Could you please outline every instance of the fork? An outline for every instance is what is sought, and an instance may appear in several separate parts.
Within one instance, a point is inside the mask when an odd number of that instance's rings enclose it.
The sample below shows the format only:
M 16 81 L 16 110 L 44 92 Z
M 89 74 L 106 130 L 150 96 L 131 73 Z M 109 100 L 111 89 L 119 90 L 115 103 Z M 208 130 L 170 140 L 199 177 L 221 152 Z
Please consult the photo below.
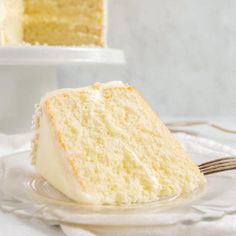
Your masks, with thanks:
M 223 132 L 232 134 L 236 134 L 236 130 L 233 130 L 225 128 L 217 124 L 207 121 L 200 121 L 196 120 L 198 121 L 179 121 L 168 123 L 166 123 L 167 127 L 173 132 L 189 132 L 191 135 L 191 131 L 178 130 L 180 129 L 178 128 L 186 127 L 197 126 L 201 125 L 205 125 Z M 175 129 L 176 127 L 177 129 L 177 130 Z
M 199 168 L 201 172 L 205 175 L 207 175 L 219 172 L 236 169 L 236 157 L 228 157 L 224 158 L 218 159 L 212 161 L 206 162 L 199 165 Z

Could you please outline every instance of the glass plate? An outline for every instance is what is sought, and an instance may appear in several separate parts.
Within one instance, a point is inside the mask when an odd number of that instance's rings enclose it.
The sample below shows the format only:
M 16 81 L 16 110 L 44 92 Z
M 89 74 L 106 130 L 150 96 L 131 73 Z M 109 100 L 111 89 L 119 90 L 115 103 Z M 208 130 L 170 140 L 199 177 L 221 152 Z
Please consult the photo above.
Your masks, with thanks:
M 219 219 L 226 214 L 231 214 L 236 213 L 236 187 L 235 183 L 236 179 L 236 172 L 234 171 L 207 176 L 207 184 L 205 189 L 196 190 L 191 196 L 179 196 L 169 199 L 162 199 L 156 202 L 144 204 L 138 204 L 130 206 L 96 206 L 80 205 L 70 200 L 51 186 L 45 180 L 35 173 L 34 168 L 30 165 L 29 152 L 27 151 L 5 157 L 0 159 L 0 206 L 2 210 L 16 214 L 25 217 L 33 217 L 41 219 L 52 225 L 67 223 L 66 224 L 107 226 L 140 226 L 167 225 L 179 223 L 186 224 L 191 224 L 198 221 Z M 178 134 L 177 137 L 182 143 L 188 152 L 197 163 L 207 161 L 224 156 L 236 155 L 236 151 L 228 147 L 206 139 L 182 134 Z

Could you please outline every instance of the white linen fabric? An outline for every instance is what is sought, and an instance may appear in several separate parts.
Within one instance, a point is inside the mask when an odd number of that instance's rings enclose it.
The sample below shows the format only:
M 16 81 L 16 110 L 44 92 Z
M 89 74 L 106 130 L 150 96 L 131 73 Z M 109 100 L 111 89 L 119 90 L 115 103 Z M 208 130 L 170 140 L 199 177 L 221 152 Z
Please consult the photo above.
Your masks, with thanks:
M 30 140 L 32 136 L 32 134 L 30 133 L 24 134 L 8 135 L 0 133 L 0 157 L 23 151 L 30 150 Z
M 0 211 L 0 236 L 11 236 L 15 235 L 20 236 L 43 236 L 47 235 L 54 236 L 65 236 L 65 234 L 61 231 L 59 227 L 52 227 L 45 224 L 37 220 L 33 221 L 23 220 L 16 216 Z M 0 158 L 8 155 L 29 150 L 30 150 L 30 142 L 32 135 L 31 133 L 23 134 L 12 135 L 8 135 L 0 133 Z

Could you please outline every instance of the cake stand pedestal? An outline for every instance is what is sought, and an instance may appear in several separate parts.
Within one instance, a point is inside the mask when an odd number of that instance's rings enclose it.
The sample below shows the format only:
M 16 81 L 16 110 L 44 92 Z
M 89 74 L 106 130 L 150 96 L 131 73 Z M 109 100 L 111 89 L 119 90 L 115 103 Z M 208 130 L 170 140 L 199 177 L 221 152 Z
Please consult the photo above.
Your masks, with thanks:
M 121 65 L 125 63 L 124 53 L 120 50 L 112 49 L 88 48 L 70 47 L 31 46 L 19 46 L 15 47 L 1 46 L 0 49 L 0 132 L 9 133 L 17 133 L 30 131 L 31 121 L 34 110 L 34 104 L 38 103 L 40 99 L 45 93 L 58 88 L 57 83 L 57 69 L 62 66 L 71 65 Z

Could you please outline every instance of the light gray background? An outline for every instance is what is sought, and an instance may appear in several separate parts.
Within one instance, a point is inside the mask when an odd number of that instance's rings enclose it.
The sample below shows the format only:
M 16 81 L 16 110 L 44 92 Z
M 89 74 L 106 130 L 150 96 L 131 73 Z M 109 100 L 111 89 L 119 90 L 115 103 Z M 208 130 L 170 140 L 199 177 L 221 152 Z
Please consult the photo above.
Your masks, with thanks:
M 221 116 L 236 117 L 236 0 L 146 0 L 109 0 L 109 26 L 108 43 L 110 47 L 121 48 L 126 52 L 127 62 L 126 67 L 88 66 L 69 66 L 62 68 L 58 68 L 58 81 L 59 87 L 78 87 L 88 85 L 98 81 L 103 82 L 113 80 L 122 80 L 135 86 L 144 96 L 158 113 L 163 117 Z M 40 93 L 37 88 L 36 78 L 11 81 L 0 77 L 0 132 L 24 132 L 26 125 L 29 129 L 33 107 L 29 110 L 27 102 L 34 97 Z M 26 101 L 24 107 L 18 105 L 18 100 Z M 20 129 L 19 125 L 24 122 L 24 128 Z M 17 122 L 19 123 L 17 129 L 13 126 Z M 22 110 L 21 115 L 15 115 Z M 6 73 L 1 71 L 0 75 Z

